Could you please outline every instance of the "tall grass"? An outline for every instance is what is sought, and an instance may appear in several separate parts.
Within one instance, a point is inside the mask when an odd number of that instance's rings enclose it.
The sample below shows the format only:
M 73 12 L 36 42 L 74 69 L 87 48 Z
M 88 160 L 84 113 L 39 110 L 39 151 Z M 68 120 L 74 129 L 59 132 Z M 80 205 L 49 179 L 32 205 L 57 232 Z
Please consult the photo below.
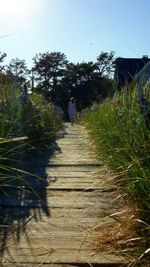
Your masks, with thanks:
M 14 176 L 14 171 L 12 171 L 13 163 L 19 157 L 25 153 L 31 148 L 38 149 L 46 145 L 50 147 L 56 138 L 56 134 L 58 130 L 61 126 L 61 120 L 60 116 L 56 113 L 52 104 L 47 102 L 41 95 L 35 94 L 25 95 L 22 88 L 12 85 L 6 83 L 0 86 L 0 186 L 8 181 L 8 177 L 11 181 L 12 172 Z
M 25 95 L 22 88 L 20 88 L 14 85 L 10 86 L 11 85 L 3 85 L 0 89 L 0 137 L 28 136 L 28 142 L 37 140 L 40 142 L 50 141 L 54 136 L 61 125 L 61 118 L 56 113 L 52 104 L 47 102 L 41 95 L 35 94 Z
M 0 89 L 0 137 L 4 137 L 17 136 L 20 134 L 20 129 L 19 131 L 20 125 L 19 126 L 22 112 L 22 108 L 19 102 L 19 97 L 21 93 L 19 89 L 20 88 L 15 87 L 15 89 L 13 86 L 3 85 Z
M 116 93 L 113 98 L 107 100 L 101 104 L 93 106 L 92 109 L 87 112 L 83 119 L 91 133 L 96 143 L 98 155 L 103 157 L 106 162 L 117 171 L 120 171 L 124 177 L 123 184 L 122 184 L 127 193 L 135 198 L 140 207 L 146 214 L 150 209 L 150 132 L 141 113 L 137 96 L 137 88 L 136 88 L 125 91 L 121 94 Z M 150 218 L 145 215 L 145 219 L 150 222 Z
M 25 125 L 25 133 L 28 137 L 28 141 L 32 144 L 36 146 L 42 145 L 45 144 L 50 144 L 55 140 L 57 131 L 59 130 L 62 124 L 61 115 L 56 112 L 54 107 L 52 103 L 48 103 L 43 97 L 43 96 L 37 94 L 34 94 L 30 95 L 30 103 L 27 112 L 27 121 Z
M 130 200 L 132 200 L 135 205 L 138 212 L 134 217 L 139 226 L 136 231 L 134 231 L 133 236 L 135 237 L 139 236 L 141 244 L 141 255 L 136 257 L 136 261 L 133 266 L 142 259 L 149 254 L 150 250 L 150 171 L 150 130 L 145 119 L 145 116 L 142 115 L 139 100 L 138 102 L 137 90 L 136 85 L 134 88 L 130 88 L 122 93 L 116 93 L 113 98 L 106 99 L 104 102 L 98 105 L 93 105 L 93 107 L 84 114 L 82 121 L 86 126 L 95 142 L 97 151 L 97 155 L 101 158 L 119 174 L 116 176 L 121 178 L 117 180 Z M 131 218 L 127 218 L 126 219 L 130 226 Z M 140 254 L 140 249 L 138 251 Z

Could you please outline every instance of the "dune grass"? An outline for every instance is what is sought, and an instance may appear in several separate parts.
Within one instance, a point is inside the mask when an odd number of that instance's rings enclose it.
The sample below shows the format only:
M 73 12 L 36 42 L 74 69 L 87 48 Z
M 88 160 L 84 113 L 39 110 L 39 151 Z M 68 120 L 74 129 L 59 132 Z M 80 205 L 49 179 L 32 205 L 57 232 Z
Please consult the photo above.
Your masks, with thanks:
M 117 94 L 112 99 L 108 99 L 104 102 L 102 104 L 93 106 L 91 110 L 84 116 L 84 121 L 88 129 L 90 129 L 91 135 L 93 136 L 97 146 L 97 152 L 99 156 L 103 156 L 107 163 L 116 170 L 121 172 L 125 175 L 124 186 L 126 191 L 140 199 L 143 199 L 143 208 L 150 208 L 148 199 L 150 192 L 150 144 L 150 132 L 146 125 L 145 121 L 140 112 L 139 105 L 137 99 L 136 90 L 129 93 Z
M 46 146 L 51 147 L 56 137 L 57 132 L 61 126 L 61 120 L 60 116 L 56 113 L 52 104 L 47 102 L 41 95 L 35 94 L 30 94 L 24 95 L 23 88 L 19 87 L 14 84 L 6 84 L 1 85 L 0 92 L 0 185 L 4 185 L 6 183 L 15 175 L 15 170 L 12 171 L 13 164 L 22 155 L 33 148 L 39 150 Z M 16 176 L 17 174 L 17 168 L 16 170 Z
M 119 173 L 119 182 L 122 188 L 126 193 L 129 199 L 133 201 L 137 206 L 140 213 L 140 218 L 138 219 L 140 223 L 140 235 L 144 235 L 145 241 L 148 247 L 150 246 L 150 168 L 150 131 L 145 121 L 145 118 L 141 115 L 139 102 L 137 95 L 137 89 L 135 86 L 134 88 L 130 88 L 122 93 L 116 93 L 113 98 L 106 99 L 104 102 L 98 105 L 93 105 L 93 107 L 84 114 L 82 121 L 86 126 L 95 142 L 98 157 L 102 158 L 109 166 Z

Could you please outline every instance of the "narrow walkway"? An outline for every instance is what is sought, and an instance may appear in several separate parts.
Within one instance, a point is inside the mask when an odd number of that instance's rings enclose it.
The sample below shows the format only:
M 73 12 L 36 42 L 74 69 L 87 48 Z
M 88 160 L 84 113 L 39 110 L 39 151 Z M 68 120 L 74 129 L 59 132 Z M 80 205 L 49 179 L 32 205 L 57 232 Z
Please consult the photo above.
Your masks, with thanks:
M 59 149 L 52 158 L 45 163 L 44 158 L 41 157 L 37 167 L 33 166 L 32 160 L 28 159 L 29 166 L 36 169 L 36 171 L 42 178 L 35 182 L 34 179 L 29 186 L 29 181 L 24 183 L 24 188 L 28 187 L 20 198 L 14 194 L 14 198 L 5 199 L 1 198 L 0 203 L 8 214 L 7 217 L 8 221 L 12 208 L 13 210 L 13 220 L 11 220 L 11 224 L 5 225 L 3 231 L 1 231 L 1 262 L 0 266 L 16 266 L 20 267 L 45 266 L 63 267 L 80 266 L 122 266 L 123 259 L 119 256 L 110 254 L 106 252 L 97 252 L 93 247 L 92 241 L 96 234 L 94 230 L 95 226 L 100 225 L 106 222 L 105 212 L 112 208 L 112 202 L 114 191 L 109 185 L 104 186 L 103 181 L 108 174 L 106 168 L 94 158 L 94 154 L 91 146 L 89 142 L 87 133 L 83 127 L 76 125 L 73 127 L 66 123 L 66 134 L 57 141 Z M 34 194 L 31 192 L 30 187 L 34 187 Z M 23 194 L 26 194 L 26 198 L 23 198 Z

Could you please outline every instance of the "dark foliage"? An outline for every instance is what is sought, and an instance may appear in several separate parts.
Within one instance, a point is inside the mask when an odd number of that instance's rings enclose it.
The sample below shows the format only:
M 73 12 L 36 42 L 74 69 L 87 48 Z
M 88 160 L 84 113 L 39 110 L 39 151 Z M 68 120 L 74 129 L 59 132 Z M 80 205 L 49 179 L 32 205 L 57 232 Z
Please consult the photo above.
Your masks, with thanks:
M 26 82 L 30 80 L 30 89 L 34 92 L 40 93 L 49 101 L 55 104 L 60 106 L 63 110 L 65 115 L 67 112 L 67 108 L 68 102 L 71 96 L 75 97 L 77 105 L 78 111 L 89 106 L 94 102 L 99 102 L 112 93 L 113 89 L 111 79 L 111 75 L 113 70 L 114 52 L 101 52 L 97 59 L 95 63 L 91 61 L 89 62 L 84 62 L 75 64 L 68 62 L 65 54 L 60 52 L 46 52 L 37 54 L 33 59 L 33 66 L 31 71 L 28 70 L 25 61 L 17 59 L 12 59 L 10 63 L 7 67 L 1 78 L 4 82 L 4 80 L 17 83 L 17 84 L 22 85 Z M 6 55 L 7 54 L 0 54 L 0 63 L 2 62 Z M 31 72 L 31 78 L 29 74 L 30 74 Z

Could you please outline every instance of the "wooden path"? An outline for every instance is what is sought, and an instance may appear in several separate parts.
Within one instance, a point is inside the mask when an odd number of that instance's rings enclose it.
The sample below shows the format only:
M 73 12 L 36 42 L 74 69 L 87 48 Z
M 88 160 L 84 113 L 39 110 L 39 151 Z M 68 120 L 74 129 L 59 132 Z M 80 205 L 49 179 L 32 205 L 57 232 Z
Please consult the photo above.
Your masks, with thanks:
M 109 174 L 106 168 L 94 158 L 94 153 L 88 139 L 87 133 L 83 127 L 77 125 L 73 126 L 66 124 L 65 133 L 64 138 L 57 139 L 59 148 L 50 161 L 49 153 L 32 158 L 28 158 L 26 165 L 26 170 L 34 172 L 42 178 L 34 177 L 28 175 L 23 179 L 20 188 L 10 188 L 9 194 L 8 198 L 1 193 L 0 205 L 1 207 L 1 214 L 5 219 L 5 223 L 1 229 L 1 245 L 0 249 L 1 255 L 1 261 L 0 266 L 15 266 L 19 267 L 46 266 L 58 267 L 89 266 L 125 266 L 121 257 L 104 251 L 98 252 L 94 249 L 93 242 L 97 232 L 94 230 L 96 226 L 109 222 L 110 219 L 105 217 L 106 211 L 113 210 L 112 201 L 114 197 L 115 189 L 103 183 Z

